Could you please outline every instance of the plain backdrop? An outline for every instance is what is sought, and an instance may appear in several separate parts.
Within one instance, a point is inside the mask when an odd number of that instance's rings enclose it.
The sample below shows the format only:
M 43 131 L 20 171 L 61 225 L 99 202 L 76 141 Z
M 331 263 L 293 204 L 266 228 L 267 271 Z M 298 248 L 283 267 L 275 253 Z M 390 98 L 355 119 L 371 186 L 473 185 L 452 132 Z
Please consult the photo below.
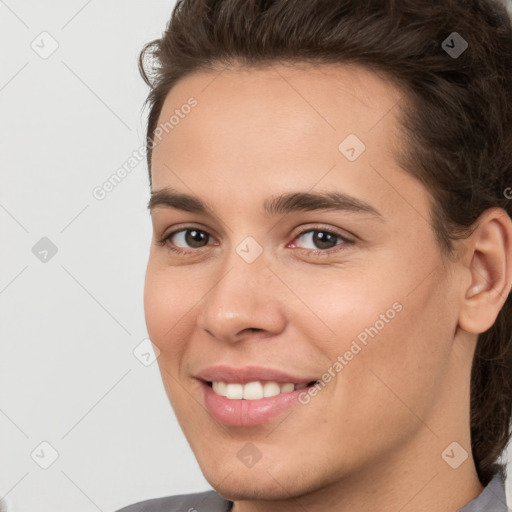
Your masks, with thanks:
M 101 200 L 92 194 L 143 145 L 146 114 L 141 109 L 147 90 L 137 71 L 137 56 L 144 43 L 161 36 L 175 2 L 171 0 L 70 0 L 66 1 L 0 0 L 0 238 L 0 497 L 6 494 L 16 512 L 110 512 L 127 504 L 149 498 L 209 489 L 168 403 L 156 363 L 147 365 L 143 296 L 144 276 L 151 238 L 151 223 L 146 207 L 150 187 L 144 160 L 132 167 L 122 181 Z M 509 503 L 512 494 L 508 480 Z

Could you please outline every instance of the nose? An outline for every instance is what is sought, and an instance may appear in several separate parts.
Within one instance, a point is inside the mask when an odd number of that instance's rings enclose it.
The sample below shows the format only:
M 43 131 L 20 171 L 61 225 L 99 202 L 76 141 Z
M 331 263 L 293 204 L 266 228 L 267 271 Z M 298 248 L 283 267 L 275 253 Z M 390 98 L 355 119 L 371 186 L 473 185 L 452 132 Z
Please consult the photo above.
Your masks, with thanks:
M 222 271 L 214 276 L 211 288 L 199 305 L 200 309 L 197 319 L 199 328 L 217 340 L 233 343 L 250 336 L 267 337 L 280 333 L 286 326 L 286 315 L 284 309 L 284 293 L 277 278 L 267 266 L 267 262 L 262 254 L 256 261 L 250 263 L 246 262 L 234 251 L 222 267 Z

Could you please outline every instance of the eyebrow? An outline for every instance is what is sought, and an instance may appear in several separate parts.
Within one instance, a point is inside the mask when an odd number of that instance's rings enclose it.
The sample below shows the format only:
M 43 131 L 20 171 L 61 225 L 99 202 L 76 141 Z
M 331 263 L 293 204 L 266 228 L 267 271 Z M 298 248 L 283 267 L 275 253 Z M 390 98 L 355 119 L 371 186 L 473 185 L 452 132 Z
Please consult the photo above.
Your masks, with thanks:
M 313 211 L 322 210 L 343 211 L 362 214 L 370 214 L 382 220 L 382 214 L 375 208 L 362 200 L 344 193 L 336 192 L 289 192 L 264 200 L 264 211 L 269 216 L 301 211 Z M 178 192 L 172 188 L 169 187 L 152 192 L 147 206 L 150 212 L 159 207 L 171 208 L 189 212 L 203 214 L 215 217 L 213 211 L 200 199 L 192 195 Z

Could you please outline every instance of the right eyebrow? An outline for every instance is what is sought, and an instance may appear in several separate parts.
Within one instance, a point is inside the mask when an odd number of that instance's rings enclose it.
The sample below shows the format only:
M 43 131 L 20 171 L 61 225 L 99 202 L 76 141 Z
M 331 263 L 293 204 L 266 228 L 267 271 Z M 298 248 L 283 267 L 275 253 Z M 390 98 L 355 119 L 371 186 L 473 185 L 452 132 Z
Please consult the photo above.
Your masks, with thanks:
M 151 192 L 151 196 L 147 206 L 150 211 L 152 211 L 158 207 L 163 207 L 172 208 L 188 212 L 205 214 L 214 217 L 213 213 L 209 207 L 200 199 L 188 194 L 178 192 L 170 187 Z

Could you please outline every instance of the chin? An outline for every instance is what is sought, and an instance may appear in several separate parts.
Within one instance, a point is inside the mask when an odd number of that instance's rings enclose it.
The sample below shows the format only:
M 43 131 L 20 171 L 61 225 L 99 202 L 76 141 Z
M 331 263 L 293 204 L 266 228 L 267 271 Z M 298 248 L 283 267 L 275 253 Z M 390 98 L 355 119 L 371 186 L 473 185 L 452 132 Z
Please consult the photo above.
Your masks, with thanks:
M 286 500 L 304 493 L 295 489 L 288 489 L 285 485 L 281 485 L 269 475 L 267 474 L 268 479 L 272 481 L 271 485 L 268 480 L 262 481 L 255 477 L 245 479 L 241 479 L 232 475 L 229 476 L 219 483 L 207 479 L 217 492 L 226 499 L 233 501 L 258 500 L 264 501 L 269 500 L 273 501 Z
M 322 477 L 307 468 L 287 467 L 274 467 L 268 468 L 258 464 L 252 468 L 241 468 L 237 465 L 233 467 L 218 466 L 212 465 L 209 471 L 203 471 L 204 477 L 217 492 L 226 499 L 233 501 L 256 500 L 271 501 L 287 500 L 314 492 L 330 484 L 326 481 L 322 481 Z

